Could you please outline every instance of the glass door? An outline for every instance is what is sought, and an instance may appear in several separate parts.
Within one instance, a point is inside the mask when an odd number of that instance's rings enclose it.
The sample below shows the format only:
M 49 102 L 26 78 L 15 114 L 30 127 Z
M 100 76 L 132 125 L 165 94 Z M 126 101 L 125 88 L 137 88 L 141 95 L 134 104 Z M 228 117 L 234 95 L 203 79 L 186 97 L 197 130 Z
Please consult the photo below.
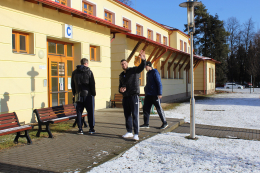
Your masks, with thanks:
M 73 57 L 67 56 L 65 55 L 71 55 L 67 52 L 67 48 L 66 44 L 57 43 L 59 44 L 57 44 L 53 42 L 48 42 L 48 77 L 49 101 L 49 105 L 50 107 L 63 105 L 72 103 L 72 94 L 71 81 L 71 77 L 73 69 Z M 54 53 L 55 51 L 61 54 L 58 55 Z M 56 44 L 56 48 L 52 47 Z

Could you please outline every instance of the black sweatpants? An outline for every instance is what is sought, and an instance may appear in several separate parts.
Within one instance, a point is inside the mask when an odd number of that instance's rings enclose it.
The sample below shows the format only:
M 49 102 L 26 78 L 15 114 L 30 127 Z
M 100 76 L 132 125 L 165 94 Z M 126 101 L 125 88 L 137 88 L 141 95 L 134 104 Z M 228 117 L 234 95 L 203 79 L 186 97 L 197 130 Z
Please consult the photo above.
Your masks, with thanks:
M 125 118 L 126 128 L 127 132 L 132 133 L 132 127 L 134 127 L 134 133 L 138 135 L 139 131 L 139 96 L 137 95 L 133 95 L 135 96 L 123 97 L 123 105 Z
M 87 96 L 83 96 L 81 99 L 84 101 L 82 102 L 77 102 L 76 111 L 77 109 L 77 121 L 79 129 L 80 130 L 82 130 L 82 115 L 84 108 L 86 108 L 88 116 L 87 114 L 87 116 L 90 129 L 93 129 L 95 125 L 95 121 L 94 114 L 95 105 L 94 96 L 89 95 Z
M 165 115 L 163 110 L 161 106 L 161 100 L 156 96 L 152 96 L 149 95 L 145 96 L 145 97 L 143 109 L 144 119 L 144 124 L 149 125 L 150 109 L 151 111 L 152 104 L 156 107 L 157 113 L 158 113 L 160 118 L 163 123 L 167 122 L 166 121 Z

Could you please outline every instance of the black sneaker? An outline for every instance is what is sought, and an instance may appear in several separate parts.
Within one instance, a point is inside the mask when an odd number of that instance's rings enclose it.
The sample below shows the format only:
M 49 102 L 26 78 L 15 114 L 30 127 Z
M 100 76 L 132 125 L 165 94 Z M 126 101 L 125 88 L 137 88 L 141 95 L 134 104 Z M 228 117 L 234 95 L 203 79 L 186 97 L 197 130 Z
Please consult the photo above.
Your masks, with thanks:
M 149 125 L 144 124 L 139 127 L 141 128 L 149 128 Z
M 161 127 L 160 128 L 160 129 L 164 129 L 168 127 L 167 121 L 166 123 L 163 123 Z
M 90 129 L 89 132 L 90 134 L 94 134 L 96 131 L 94 129 Z
M 83 131 L 84 130 L 79 130 L 77 133 L 77 134 L 82 135 L 84 134 Z

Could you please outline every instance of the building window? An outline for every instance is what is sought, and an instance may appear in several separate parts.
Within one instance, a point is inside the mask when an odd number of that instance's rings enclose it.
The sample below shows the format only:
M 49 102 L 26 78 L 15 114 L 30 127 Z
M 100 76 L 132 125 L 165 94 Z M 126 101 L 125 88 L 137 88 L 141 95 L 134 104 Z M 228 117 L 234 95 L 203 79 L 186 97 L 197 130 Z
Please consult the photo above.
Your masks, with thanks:
M 167 45 L 167 37 L 164 36 L 163 39 L 163 44 L 166 45 Z
M 12 48 L 13 52 L 25 53 L 29 53 L 29 34 L 20 32 L 14 32 L 13 30 L 12 35 Z
M 176 67 L 174 71 L 174 79 L 177 79 L 178 76 L 177 67 Z M 175 68 L 176 64 L 175 62 L 173 68 L 174 66 Z
M 56 0 L 54 1 L 63 5 L 67 6 L 67 0 Z
M 105 11 L 105 20 L 110 22 L 113 23 L 112 16 L 113 18 L 113 14 L 109 12 Z
M 139 79 L 139 85 L 142 86 L 144 85 L 143 80 L 144 71 L 143 70 L 140 74 Z M 141 59 L 137 56 L 135 56 L 134 66 L 135 64 L 135 66 L 139 66 L 141 63 Z
M 147 38 L 153 40 L 153 31 L 148 29 L 147 34 Z
M 60 55 L 69 57 L 73 57 L 73 44 L 70 44 L 62 42 L 53 41 L 49 40 L 48 43 L 48 54 L 53 55 Z
M 93 11 L 94 11 L 93 5 L 91 5 L 85 2 L 82 2 L 82 10 L 83 12 L 88 14 L 93 15 Z
M 156 37 L 156 41 L 160 43 L 161 43 L 161 34 L 158 34 L 157 32 Z
M 212 77 L 212 73 L 211 75 L 212 71 L 210 67 L 209 69 L 209 83 L 211 83 L 212 79 L 211 80 Z
M 168 78 L 171 78 L 171 70 L 169 68 L 168 73 Z M 168 64 L 168 68 L 170 64 L 170 63 L 169 61 Z
M 137 24 L 136 27 L 136 34 L 142 36 L 142 26 Z
M 164 66 L 162 66 L 161 73 L 161 78 L 165 78 L 164 71 Z M 161 61 L 161 64 L 164 64 L 164 61 Z
M 212 67 L 212 78 L 211 76 L 212 81 L 210 82 L 214 83 L 214 72 Z
M 94 46 L 90 46 L 90 60 L 93 61 L 97 61 L 97 56 L 96 51 L 97 53 L 97 48 Z
M 184 41 L 180 40 L 180 50 L 183 51 L 183 42 Z
M 181 68 L 180 69 L 181 65 L 180 63 L 179 66 L 179 79 L 182 79 L 183 77 L 183 72 Z
M 127 29 L 131 30 L 131 21 L 124 18 L 123 19 L 123 27 Z
M 187 52 L 187 42 L 184 42 L 184 52 Z

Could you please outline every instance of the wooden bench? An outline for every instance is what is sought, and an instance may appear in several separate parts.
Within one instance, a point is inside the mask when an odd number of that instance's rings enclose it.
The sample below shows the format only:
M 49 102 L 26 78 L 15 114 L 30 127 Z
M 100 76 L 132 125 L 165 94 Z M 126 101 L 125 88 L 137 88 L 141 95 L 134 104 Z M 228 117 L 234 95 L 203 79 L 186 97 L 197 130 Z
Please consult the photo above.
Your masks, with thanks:
M 36 115 L 38 122 L 38 131 L 36 135 L 38 137 L 39 137 L 41 132 L 48 132 L 49 136 L 49 138 L 53 138 L 53 136 L 50 130 L 49 125 L 70 120 L 73 119 L 77 119 L 77 115 L 75 107 L 73 104 L 68 104 L 70 105 L 66 105 L 51 107 L 39 109 L 35 109 L 34 112 Z M 83 118 L 87 116 L 87 114 L 82 114 L 82 120 L 86 125 L 85 118 Z M 46 125 L 46 129 L 44 130 L 42 129 L 42 125 Z
M 113 106 L 116 107 L 116 102 L 121 102 L 122 104 L 123 99 L 123 95 L 121 94 L 115 94 L 114 97 L 114 99 L 109 101 L 113 102 L 112 103 L 112 108 Z
M 31 125 L 25 125 L 21 126 L 19 122 L 18 118 L 15 112 L 12 113 L 0 114 L 0 136 L 6 135 L 9 134 L 16 133 L 16 136 L 14 140 L 14 143 L 18 143 L 19 136 L 20 137 L 26 137 L 27 141 L 27 144 L 31 144 L 32 142 L 29 136 L 28 131 L 29 130 L 33 128 Z M 21 131 L 22 133 L 24 130 L 25 134 L 23 135 L 21 135 Z

